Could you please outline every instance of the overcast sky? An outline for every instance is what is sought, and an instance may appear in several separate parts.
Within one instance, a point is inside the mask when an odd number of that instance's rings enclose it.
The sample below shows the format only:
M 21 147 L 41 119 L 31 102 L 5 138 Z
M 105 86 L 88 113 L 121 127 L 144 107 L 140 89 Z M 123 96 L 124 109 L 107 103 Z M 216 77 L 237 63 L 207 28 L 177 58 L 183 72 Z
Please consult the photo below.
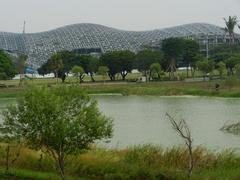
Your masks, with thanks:
M 38 32 L 48 30 L 69 24 L 82 23 L 95 23 L 126 30 L 147 30 L 156 29 L 194 22 L 205 22 L 214 24 L 224 26 L 223 18 L 232 15 L 237 15 L 240 19 L 240 0 L 0 0 L 1 7 L 0 16 L 0 31 L 22 32 L 23 26 L 23 21 L 27 20 L 26 32 Z

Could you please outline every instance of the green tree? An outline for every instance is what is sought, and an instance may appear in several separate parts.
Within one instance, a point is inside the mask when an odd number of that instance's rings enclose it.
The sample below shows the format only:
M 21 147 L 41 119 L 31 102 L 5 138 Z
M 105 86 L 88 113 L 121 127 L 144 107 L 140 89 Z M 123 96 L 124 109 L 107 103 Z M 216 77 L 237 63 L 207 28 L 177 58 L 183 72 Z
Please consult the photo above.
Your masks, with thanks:
M 99 59 L 96 58 L 91 56 L 91 58 L 89 58 L 89 61 L 87 67 L 87 72 L 90 74 L 92 82 L 95 82 L 94 75 L 98 70 L 99 64 Z
M 62 83 L 63 81 L 64 83 L 67 76 L 71 70 L 71 69 L 75 64 L 75 53 L 71 51 L 64 50 L 57 53 L 61 58 L 62 60 L 62 69 L 61 67 L 58 71 L 58 78 L 59 76 L 62 80 Z
M 120 72 L 120 67 L 118 62 L 117 62 L 118 60 L 115 55 L 115 52 L 108 52 L 104 54 L 100 57 L 100 65 L 103 66 L 107 66 L 109 69 L 108 75 L 111 80 L 111 81 L 115 81 L 116 77 L 116 74 Z
M 162 50 L 164 53 L 166 61 L 167 59 L 168 64 L 168 68 L 167 70 L 170 74 L 170 79 L 174 79 L 175 75 L 174 74 L 176 71 L 177 65 L 179 58 L 183 55 L 184 49 L 184 39 L 180 38 L 171 38 L 163 40 L 162 45 Z
M 187 77 L 189 77 L 189 67 L 191 68 L 191 72 L 196 62 L 196 58 L 195 58 L 199 53 L 200 49 L 199 44 L 197 41 L 189 39 L 185 39 L 187 40 L 184 40 L 184 45 L 183 60 L 185 64 L 187 67 Z
M 17 71 L 17 72 L 20 76 L 20 79 L 19 86 L 22 86 L 23 85 L 25 70 L 27 66 L 26 62 L 28 57 L 26 56 L 28 55 L 23 54 L 19 54 L 17 59 L 15 63 L 15 67 Z
M 38 73 L 43 76 L 47 74 L 51 73 L 51 71 L 48 65 L 48 63 L 44 63 L 42 66 L 37 69 Z
M 150 76 L 150 67 L 153 63 L 157 63 L 161 64 L 161 63 L 163 59 L 163 55 L 162 53 L 158 51 L 146 50 L 142 50 L 141 52 L 140 50 L 136 56 L 137 69 L 143 73 L 146 78 L 149 74 Z
M 229 16 L 228 19 L 224 18 L 225 24 L 226 25 L 225 30 L 229 35 L 230 37 L 230 44 L 233 44 L 235 41 L 235 37 L 234 30 L 238 22 L 238 21 L 236 16 Z
M 220 79 L 223 79 L 223 75 L 226 70 L 226 64 L 224 62 L 220 61 L 219 64 L 218 62 L 216 66 L 219 73 Z
M 36 87 L 30 88 L 25 92 L 23 97 L 17 101 L 17 105 L 9 107 L 3 114 L 3 120 L 2 127 L 10 129 L 8 132 L 12 136 L 18 136 L 31 148 L 38 150 L 44 150 L 55 160 L 57 168 L 63 180 L 66 180 L 65 171 L 65 159 L 70 155 L 74 155 L 80 153 L 84 150 L 89 148 L 89 146 L 97 140 L 106 139 L 111 137 L 113 131 L 112 126 L 112 120 L 103 115 L 98 109 L 96 101 L 92 99 L 80 89 L 76 87 L 60 86 L 50 88 L 44 87 L 38 88 Z
M 202 71 L 204 75 L 203 74 L 204 79 L 204 81 L 208 73 L 211 73 L 214 69 L 214 61 L 210 60 L 206 58 L 205 58 L 201 61 L 197 62 L 197 68 L 201 71 Z
M 234 54 L 231 56 L 226 60 L 226 64 L 228 69 L 228 73 L 229 75 L 233 75 L 234 73 L 234 68 L 239 62 L 240 64 L 240 53 L 236 54 Z
M 74 76 L 79 78 L 80 82 L 81 83 L 82 83 L 85 76 L 85 72 L 83 68 L 80 66 L 76 66 L 76 65 L 72 68 L 71 72 L 75 75 Z
M 128 73 L 130 73 L 132 71 L 135 59 L 135 54 L 132 52 L 127 50 L 125 51 L 120 51 L 117 53 L 119 58 L 119 62 L 121 77 L 122 75 L 122 80 L 126 80 L 125 79 Z
M 115 77 L 117 73 L 120 73 L 122 77 L 122 80 L 126 80 L 125 79 L 127 75 L 133 68 L 135 58 L 135 54 L 133 52 L 126 50 L 128 51 L 116 51 L 108 52 L 101 56 L 100 61 L 101 59 L 101 65 L 103 66 L 107 66 L 109 69 L 109 73 L 108 73 L 111 80 L 115 80 Z
M 239 63 L 235 65 L 234 69 L 238 78 L 240 79 L 240 63 Z
M 14 66 L 13 67 L 13 63 L 9 55 L 2 50 L 0 50 L 0 78 L 1 80 L 5 80 L 13 78 L 16 74 L 16 70 Z
M 106 78 L 105 77 L 108 73 L 109 72 L 109 68 L 105 66 L 99 66 L 98 71 L 99 74 L 102 75 L 103 80 L 105 81 Z
M 161 71 L 162 73 L 161 65 L 158 63 L 153 63 L 150 67 L 150 75 L 153 79 L 156 75 L 157 77 L 157 79 L 160 80 L 161 78 Z
M 52 55 L 48 61 L 49 68 L 54 74 L 57 79 L 58 79 L 58 73 L 62 68 L 63 70 L 63 63 L 62 58 L 60 54 L 56 53 L 57 54 Z
M 94 76 L 94 75 L 97 71 L 99 64 L 99 60 L 96 58 L 92 56 L 88 55 L 75 54 L 74 65 L 76 65 L 81 66 L 84 70 L 86 74 L 90 74 L 92 82 L 94 82 L 95 81 Z

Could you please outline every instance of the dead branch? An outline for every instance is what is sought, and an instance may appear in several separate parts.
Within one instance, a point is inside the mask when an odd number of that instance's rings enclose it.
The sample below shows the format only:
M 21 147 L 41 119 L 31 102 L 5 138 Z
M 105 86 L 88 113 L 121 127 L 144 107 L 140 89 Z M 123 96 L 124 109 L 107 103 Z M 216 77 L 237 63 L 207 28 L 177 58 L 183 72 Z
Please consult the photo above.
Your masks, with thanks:
M 184 139 L 186 145 L 188 150 L 189 159 L 188 166 L 188 179 L 191 179 L 191 177 L 194 165 L 193 154 L 193 149 L 192 145 L 193 141 L 190 129 L 185 120 L 181 120 L 178 122 L 171 116 L 167 113 L 166 114 L 167 118 L 169 119 L 171 124 L 172 124 L 172 128 L 177 132 L 180 137 Z

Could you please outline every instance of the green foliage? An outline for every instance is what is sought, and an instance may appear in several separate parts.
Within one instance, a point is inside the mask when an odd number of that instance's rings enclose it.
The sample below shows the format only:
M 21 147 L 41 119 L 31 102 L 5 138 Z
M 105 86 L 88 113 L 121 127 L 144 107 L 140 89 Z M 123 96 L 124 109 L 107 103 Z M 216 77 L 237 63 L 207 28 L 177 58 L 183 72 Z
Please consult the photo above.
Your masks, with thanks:
M 115 179 L 119 180 L 144 179 L 148 179 L 152 180 L 159 179 L 187 179 L 183 176 L 185 172 L 184 169 L 187 165 L 186 163 L 187 157 L 186 149 L 178 147 L 175 147 L 166 149 L 152 145 L 144 145 L 140 146 L 132 147 L 122 150 L 117 150 L 95 149 L 88 151 L 84 154 L 67 158 L 66 168 L 72 176 L 66 179 L 103 179 L 110 180 Z M 192 179 L 218 179 L 222 180 L 229 179 L 238 179 L 240 175 L 240 155 L 229 150 L 222 152 L 213 152 L 203 148 L 196 147 L 193 154 L 196 161 L 196 170 L 193 174 Z M 36 163 L 39 154 L 25 149 L 23 153 L 23 157 L 19 159 L 16 168 L 12 169 L 8 175 L 4 174 L 4 170 L 0 167 L 0 179 L 40 179 L 44 180 L 55 179 L 59 179 L 56 175 L 54 170 L 49 161 L 44 161 L 43 164 L 44 169 L 36 171 L 39 167 Z M 0 153 L 0 165 L 3 165 L 1 160 L 4 158 Z M 26 159 L 28 160 L 28 164 L 26 164 Z
M 211 73 L 214 69 L 214 61 L 209 59 L 205 59 L 207 58 L 203 59 L 202 61 L 198 61 L 197 64 L 198 69 L 204 73 L 204 75 L 205 77 L 207 73 Z
M 184 50 L 184 39 L 180 38 L 170 38 L 163 40 L 162 45 L 162 50 L 164 53 L 165 59 L 167 66 L 167 71 L 170 72 L 170 79 L 173 80 L 174 80 L 175 76 L 174 74 L 177 69 L 176 66 L 177 68 L 178 61 L 183 54 Z
M 200 50 L 199 43 L 197 41 L 189 39 L 185 39 L 184 42 L 183 58 L 184 62 L 188 65 L 190 66 L 190 65 L 194 63 L 194 57 L 198 55 L 199 53 L 199 48 Z
M 210 55 L 211 53 L 211 59 L 213 59 L 216 63 L 221 62 L 221 61 L 225 63 L 228 71 L 228 75 L 233 75 L 234 71 L 233 69 L 236 64 L 240 63 L 240 46 L 236 44 L 230 44 L 232 45 L 226 44 L 218 46 L 211 50 Z
M 72 68 L 71 72 L 75 75 L 74 76 L 79 78 L 80 79 L 80 83 L 84 82 L 83 81 L 84 76 L 85 72 L 83 68 L 80 66 L 76 66 L 76 65 Z
M 102 79 L 105 80 L 107 75 L 108 75 L 109 69 L 107 66 L 99 66 L 98 71 L 99 74 L 102 75 Z
M 2 50 L 0 50 L 0 78 L 1 80 L 5 80 L 13 78 L 16 74 L 16 70 L 9 55 L 7 54 Z
M 38 69 L 39 74 L 44 75 L 53 72 L 59 77 L 61 77 L 63 82 L 65 81 L 66 75 L 67 74 L 71 71 L 74 66 L 81 66 L 84 70 L 84 72 L 89 73 L 91 76 L 92 81 L 95 81 L 93 77 L 97 70 L 99 65 L 99 60 L 96 58 L 92 56 L 88 55 L 82 55 L 74 51 L 67 51 L 66 50 L 58 52 L 52 56 L 49 60 Z M 60 59 L 62 60 L 58 62 L 60 67 L 56 69 L 57 68 L 52 68 L 52 64 L 56 64 L 56 61 L 52 61 L 55 59 Z
M 71 72 L 75 74 L 75 76 L 79 76 L 79 74 L 84 74 L 85 73 L 84 69 L 80 66 L 74 66 L 71 71 Z
M 160 79 L 160 75 L 162 70 L 161 67 L 162 66 L 158 63 L 153 63 L 150 67 L 150 73 L 152 78 L 156 77 L 156 75 L 158 79 Z
M 89 148 L 89 146 L 97 140 L 99 140 L 112 137 L 112 120 L 103 115 L 97 108 L 97 103 L 84 93 L 80 89 L 76 87 L 57 86 L 53 88 L 48 88 L 44 87 L 40 88 L 34 87 L 28 89 L 22 98 L 18 100 L 17 105 L 9 107 L 3 114 L 3 128 L 8 129 L 8 133 L 13 136 L 19 136 L 28 146 L 37 150 L 44 149 L 54 158 L 58 166 L 57 167 L 62 177 L 64 177 L 64 159 L 70 154 L 78 153 L 85 149 Z
M 137 61 L 137 67 L 139 71 L 145 72 L 150 70 L 150 66 L 154 63 L 159 63 L 160 65 L 163 59 L 163 54 L 161 52 L 149 50 L 143 50 L 139 52 L 138 53 L 136 57 Z
M 162 49 L 164 53 L 165 57 L 165 58 L 170 60 L 173 59 L 177 60 L 183 53 L 184 49 L 184 39 L 180 38 L 170 38 L 163 40 L 162 45 Z
M 57 151 L 59 144 L 62 144 L 62 149 L 67 153 L 77 152 L 88 147 L 88 145 L 96 140 L 104 138 L 109 138 L 112 132 L 112 126 L 111 121 L 100 113 L 97 107 L 97 103 L 79 89 L 75 87 L 58 86 L 50 89 L 45 87 L 39 88 L 29 88 L 22 98 L 18 100 L 17 106 L 11 106 L 4 112 L 3 125 L 12 129 L 11 134 L 14 135 L 19 135 L 27 141 L 31 147 L 39 149 L 46 145 Z
M 48 63 L 49 69 L 50 71 L 55 73 L 55 76 L 58 76 L 58 71 L 59 71 L 63 68 L 63 64 L 62 57 L 57 53 L 55 54 L 49 59 Z
M 228 76 L 225 81 L 225 85 L 229 88 L 229 90 L 233 88 L 237 83 L 238 85 L 238 80 L 236 76 L 230 75 L 232 76 Z
M 102 55 L 100 59 L 101 65 L 102 66 L 106 66 L 109 68 L 109 72 L 108 73 L 111 80 L 115 80 L 115 77 L 117 73 L 120 73 L 122 77 L 122 78 L 124 81 L 127 74 L 127 73 L 131 72 L 131 71 L 133 68 L 135 58 L 135 54 L 133 52 L 129 51 L 111 51 L 113 52 L 108 52 Z
M 198 56 L 199 56 L 200 49 L 199 44 L 197 41 L 189 39 L 185 39 L 184 42 L 183 58 L 183 62 L 187 68 L 187 77 L 189 74 L 189 66 L 192 70 L 196 67 L 197 57 Z M 194 76 L 193 72 L 192 75 L 193 76 Z
M 215 47 L 212 49 L 210 49 L 210 54 L 214 57 L 215 54 L 222 53 L 226 53 L 231 55 L 232 54 L 236 53 L 240 53 L 240 45 L 238 44 L 223 44 L 219 45 Z M 225 59 L 221 59 L 222 62 Z
M 216 64 L 217 69 L 219 73 L 221 80 L 223 77 L 224 72 L 225 74 L 226 68 L 226 64 L 224 62 L 220 61 L 220 62 Z
M 233 69 L 239 62 L 240 64 L 240 53 L 238 54 L 234 54 L 227 59 L 226 62 L 227 67 L 230 69 L 230 73 L 233 74 Z
M 109 69 L 108 67 L 104 66 L 99 66 L 98 71 L 99 74 L 102 75 L 106 75 L 108 73 Z
M 228 19 L 224 18 L 225 24 L 226 24 L 225 31 L 228 32 L 229 35 L 231 39 L 230 38 L 230 43 L 234 43 L 234 37 L 235 39 L 234 34 L 234 30 L 237 25 L 238 21 L 236 16 L 229 16 Z
M 240 63 L 239 63 L 235 65 L 234 69 L 238 78 L 240 79 Z

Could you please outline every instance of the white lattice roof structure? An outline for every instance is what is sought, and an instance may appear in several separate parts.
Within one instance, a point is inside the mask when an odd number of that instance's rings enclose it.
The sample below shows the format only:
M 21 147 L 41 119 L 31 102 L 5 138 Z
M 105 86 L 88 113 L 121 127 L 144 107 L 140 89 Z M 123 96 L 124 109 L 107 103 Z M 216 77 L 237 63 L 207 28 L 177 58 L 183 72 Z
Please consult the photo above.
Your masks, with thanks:
M 94 49 L 98 49 L 103 53 L 107 51 L 120 50 L 129 50 L 136 52 L 140 50 L 143 45 L 159 42 L 164 39 L 171 37 L 193 37 L 200 40 L 209 37 L 215 37 L 211 40 L 216 43 L 226 41 L 226 33 L 223 28 L 214 25 L 203 23 L 195 23 L 193 24 L 189 24 L 157 30 L 147 31 L 125 31 L 94 24 L 78 24 L 62 27 L 54 30 L 38 33 L 31 33 L 23 34 L 0 32 L 0 48 L 12 52 L 21 52 L 28 55 L 28 63 L 36 68 L 42 65 L 53 53 L 63 50 Z

